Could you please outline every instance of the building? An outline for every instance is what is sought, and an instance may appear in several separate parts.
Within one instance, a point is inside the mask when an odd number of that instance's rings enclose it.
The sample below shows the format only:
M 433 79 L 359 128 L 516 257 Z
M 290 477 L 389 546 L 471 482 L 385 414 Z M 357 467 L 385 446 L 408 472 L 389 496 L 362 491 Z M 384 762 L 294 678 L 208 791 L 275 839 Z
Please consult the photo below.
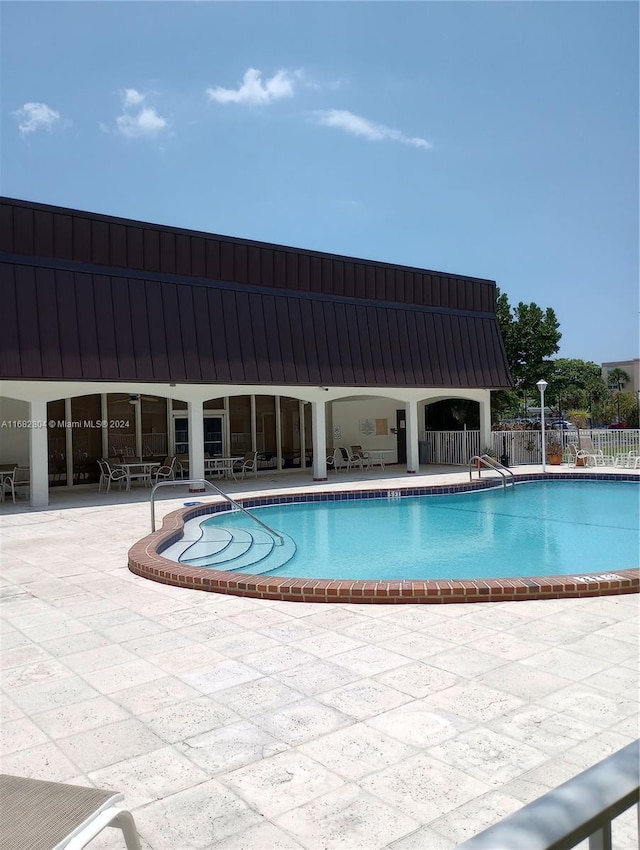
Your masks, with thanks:
M 610 387 L 610 373 L 615 369 L 621 369 L 629 376 L 629 380 L 624 382 L 620 388 L 623 392 L 640 393 L 640 359 L 636 359 L 623 361 L 614 361 L 602 363 L 601 368 L 602 377 L 606 385 Z
M 30 466 L 32 505 L 47 505 L 50 486 L 71 486 L 98 481 L 98 458 L 121 453 L 139 456 L 189 455 L 190 477 L 203 478 L 205 457 L 259 451 L 261 466 L 273 469 L 310 466 L 315 481 L 327 479 L 326 459 L 335 446 L 358 444 L 386 451 L 411 474 L 419 469 L 419 444 L 428 405 L 447 399 L 465 399 L 478 403 L 481 439 L 485 445 L 490 429 L 490 391 L 512 385 L 495 313 L 495 283 L 490 281 L 191 231 L 0 197 L 0 312 L 2 349 L 0 356 L 0 464 Z

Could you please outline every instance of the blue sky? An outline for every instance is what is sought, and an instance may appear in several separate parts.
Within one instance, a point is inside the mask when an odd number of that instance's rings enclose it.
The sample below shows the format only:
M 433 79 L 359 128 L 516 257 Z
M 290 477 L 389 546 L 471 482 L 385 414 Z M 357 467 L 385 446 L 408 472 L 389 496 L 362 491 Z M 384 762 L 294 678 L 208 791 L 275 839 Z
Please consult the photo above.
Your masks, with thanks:
M 103 2 L 2 2 L 2 119 L 1 190 L 4 195 L 188 228 L 493 279 L 511 299 L 555 308 L 563 332 L 560 355 L 600 362 L 638 357 L 638 4 L 634 2 L 542 2 Z

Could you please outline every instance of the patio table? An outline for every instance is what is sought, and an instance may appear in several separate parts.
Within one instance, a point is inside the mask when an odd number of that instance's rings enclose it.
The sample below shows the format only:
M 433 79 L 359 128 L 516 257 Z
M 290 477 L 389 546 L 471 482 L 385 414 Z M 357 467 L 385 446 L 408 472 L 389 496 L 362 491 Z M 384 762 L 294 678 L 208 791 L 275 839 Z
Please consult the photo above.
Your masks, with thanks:
M 394 454 L 393 450 L 365 450 L 363 452 L 363 458 L 367 467 L 370 468 L 377 464 L 379 464 L 383 470 L 385 469 L 384 462 L 384 455 Z
M 150 462 L 146 461 L 136 462 L 127 462 L 112 463 L 112 468 L 123 469 L 126 474 L 126 489 L 130 491 L 132 479 L 136 479 L 141 480 L 145 486 L 151 486 L 152 480 L 152 475 L 153 471 L 161 466 L 161 462 Z
M 205 458 L 205 476 L 212 473 L 216 473 L 221 477 L 232 477 L 236 481 L 235 470 L 236 464 L 243 461 L 245 457 L 219 457 L 215 458 Z

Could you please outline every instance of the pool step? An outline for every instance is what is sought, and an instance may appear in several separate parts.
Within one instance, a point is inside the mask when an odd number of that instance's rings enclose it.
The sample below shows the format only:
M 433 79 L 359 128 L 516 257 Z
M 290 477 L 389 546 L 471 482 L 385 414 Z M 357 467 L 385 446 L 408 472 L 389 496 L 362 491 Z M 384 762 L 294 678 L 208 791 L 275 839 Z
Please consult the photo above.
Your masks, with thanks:
M 184 540 L 162 553 L 189 566 L 241 572 L 246 571 L 252 574 L 265 574 L 286 564 L 294 555 L 296 550 L 295 542 L 288 535 L 284 535 L 284 545 L 277 545 L 272 536 L 259 528 L 235 528 L 212 526 L 203 526 L 201 538 L 186 545 Z

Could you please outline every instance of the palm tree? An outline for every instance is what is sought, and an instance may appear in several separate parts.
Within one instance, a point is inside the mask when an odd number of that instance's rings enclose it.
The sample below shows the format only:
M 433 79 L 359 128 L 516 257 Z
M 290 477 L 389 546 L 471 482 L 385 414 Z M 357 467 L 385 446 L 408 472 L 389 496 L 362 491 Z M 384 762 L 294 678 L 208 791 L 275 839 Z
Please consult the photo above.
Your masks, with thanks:
M 620 395 L 623 385 L 630 380 L 630 375 L 620 367 L 616 367 L 608 371 L 607 379 L 610 390 L 617 389 L 617 416 L 618 424 L 620 421 Z

